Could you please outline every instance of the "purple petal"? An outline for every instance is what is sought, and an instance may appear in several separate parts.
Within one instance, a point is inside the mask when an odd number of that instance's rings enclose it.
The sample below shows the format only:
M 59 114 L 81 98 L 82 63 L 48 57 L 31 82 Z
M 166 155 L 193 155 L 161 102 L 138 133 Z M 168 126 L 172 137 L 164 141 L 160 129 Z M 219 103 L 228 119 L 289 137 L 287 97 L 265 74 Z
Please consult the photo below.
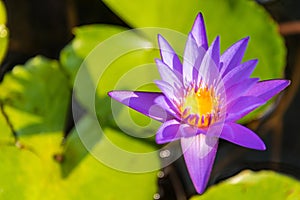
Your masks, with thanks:
M 266 148 L 265 144 L 264 143 L 254 132 L 247 128 L 238 124 L 229 122 L 230 123 L 225 123 L 221 134 L 220 137 L 221 138 L 238 145 L 248 148 L 260 150 L 265 150 Z
M 176 120 L 175 119 L 171 120 L 164 122 L 158 130 L 156 134 L 156 142 L 159 144 L 161 144 L 173 141 L 179 139 L 181 136 L 179 132 L 180 123 Z
M 226 120 L 229 121 L 235 121 L 241 118 L 247 114 L 261 105 L 265 103 L 265 101 L 256 97 L 250 96 L 241 96 L 243 97 L 238 98 L 227 105 L 227 111 L 228 115 Z
M 175 71 L 171 71 L 173 70 L 170 68 L 164 63 L 161 60 L 157 59 L 155 60 L 158 68 L 158 70 L 163 81 L 164 81 L 170 84 L 174 89 L 178 89 L 183 88 L 181 78 L 178 78 L 178 77 L 182 76 Z
M 199 56 L 198 46 L 197 45 L 195 40 L 192 35 L 193 34 L 189 34 L 184 52 L 183 61 L 183 74 L 182 72 L 183 77 L 183 81 L 185 86 L 189 86 L 193 79 L 193 71 L 196 61 Z
M 217 65 L 219 65 L 220 61 L 220 38 L 218 35 L 212 43 L 209 49 L 208 50 L 209 53 L 208 53 L 212 59 L 215 63 Z
M 158 40 L 160 51 L 161 57 L 164 63 L 166 63 L 171 69 L 176 71 L 180 74 L 182 74 L 182 66 L 180 61 L 177 55 L 173 49 L 165 39 L 160 35 L 158 35 Z
M 239 65 L 226 74 L 223 78 L 223 83 L 220 83 L 225 85 L 225 88 L 228 88 L 241 81 L 249 78 L 256 66 L 258 61 L 256 60 L 250 60 L 248 61 L 243 63 Z
M 235 67 L 240 64 L 243 58 L 249 39 L 249 37 L 247 37 L 237 42 L 227 49 L 221 56 L 221 61 L 223 64 L 221 71 L 222 74 L 225 75 Z
M 203 130 L 194 128 L 187 124 L 181 123 L 179 120 L 175 119 L 171 119 L 171 120 L 164 122 L 157 132 L 156 137 L 156 142 L 159 144 L 161 144 L 173 141 L 183 137 L 193 137 L 196 135 L 204 132 Z
M 216 38 L 211 45 L 202 60 L 201 65 L 199 69 L 199 74 L 197 82 L 199 85 L 200 80 L 202 80 L 209 85 L 220 78 L 219 73 L 219 69 L 220 49 L 220 42 L 219 37 L 216 37 Z
M 173 102 L 177 103 L 178 106 L 179 104 L 179 98 L 183 96 L 183 92 L 182 88 L 174 88 L 168 83 L 164 81 L 160 80 L 156 80 L 155 82 L 156 84 L 168 99 Z
M 229 102 L 230 102 L 235 99 L 241 97 L 239 96 L 244 96 L 244 94 L 258 82 L 259 78 L 248 78 L 250 79 L 243 80 L 237 83 L 226 90 L 226 101 Z
M 206 50 L 208 49 L 208 45 L 206 33 L 205 25 L 203 17 L 201 13 L 199 13 L 196 18 L 192 28 L 191 33 L 193 36 L 195 40 L 198 47 L 201 47 L 205 49 Z
M 167 111 L 173 116 L 178 119 L 180 119 L 180 115 L 178 109 L 167 97 L 163 96 L 160 96 L 155 99 L 155 103 L 160 106 L 165 110 Z
M 112 91 L 108 93 L 110 97 L 135 110 L 156 120 L 163 122 L 169 119 L 173 118 L 173 116 L 168 113 L 169 112 L 165 110 L 160 106 L 155 103 L 156 98 L 157 98 L 164 95 L 162 93 L 150 92 L 146 92 L 126 91 Z
M 207 51 L 202 48 L 199 48 L 198 51 L 198 56 L 196 60 L 192 71 L 193 71 L 192 75 L 193 74 L 192 78 L 193 76 L 192 80 L 197 80 L 197 79 L 202 77 L 201 74 L 200 70 L 199 70 L 201 66 L 201 63 L 203 63 L 203 59 L 204 57 L 207 53 Z M 210 60 L 212 60 L 211 57 Z
M 174 119 L 167 121 L 162 124 L 158 130 L 156 134 L 156 142 L 159 144 L 161 144 L 173 141 L 178 139 L 182 137 L 180 130 L 180 127 L 181 125 L 179 121 L 175 119 Z
M 258 83 L 248 91 L 247 91 L 246 95 L 253 96 L 257 97 L 266 101 L 273 97 L 273 96 L 277 94 L 284 89 L 290 84 L 290 81 L 288 80 L 265 80 L 267 81 L 262 81 Z
M 205 189 L 208 182 L 214 161 L 217 150 L 218 142 L 218 137 L 208 137 L 202 134 L 200 134 L 194 137 L 184 138 L 181 139 L 181 145 L 186 165 L 191 178 L 197 192 L 201 194 L 203 193 Z

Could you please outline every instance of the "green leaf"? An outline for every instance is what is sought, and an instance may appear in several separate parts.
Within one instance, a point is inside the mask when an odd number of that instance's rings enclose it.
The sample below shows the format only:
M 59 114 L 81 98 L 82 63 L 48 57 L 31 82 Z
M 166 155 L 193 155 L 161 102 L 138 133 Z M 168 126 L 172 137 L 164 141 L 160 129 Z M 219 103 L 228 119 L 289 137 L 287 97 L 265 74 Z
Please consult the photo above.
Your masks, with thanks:
M 67 45 L 61 52 L 60 57 L 60 61 L 63 67 L 69 75 L 71 80 L 71 85 L 72 85 L 77 72 L 85 57 L 98 45 L 106 39 L 110 37 L 115 34 L 119 33 L 126 30 L 125 28 L 116 26 L 101 24 L 95 24 L 93 25 L 87 25 L 79 27 L 74 28 L 73 31 L 75 37 L 70 44 Z
M 6 52 L 8 45 L 8 30 L 6 26 L 5 27 L 6 21 L 6 12 L 4 4 L 1 0 L 0 3 L 0 65 L 1 63 L 3 58 Z
M 1 90 L 0 98 L 4 104 L 4 108 L 12 123 L 19 135 L 25 134 L 31 134 L 35 133 L 59 131 L 63 130 L 68 103 L 68 99 L 70 98 L 70 89 L 68 86 L 66 77 L 60 68 L 58 62 L 41 57 L 35 57 L 27 62 L 24 66 L 16 66 L 10 73 L 6 74 L 3 81 L 0 86 L 0 92 Z
M 0 24 L 6 24 L 6 19 L 7 21 L 6 16 L 6 11 L 3 1 L 1 0 L 0 3 Z
M 0 199 L 44 199 L 48 196 L 48 199 L 53 199 L 54 194 L 51 194 L 49 186 L 53 185 L 52 192 L 55 192 L 57 186 L 52 182 L 60 175 L 54 172 L 59 170 L 59 166 L 57 162 L 54 162 L 53 153 L 59 152 L 60 148 L 59 141 L 61 141 L 61 132 L 56 133 L 32 135 L 20 139 L 20 143 L 24 146 L 20 149 L 13 145 L 5 144 L 1 144 L 0 148 L 1 150 L 0 156 L 1 162 L 1 167 L 0 176 L 2 177 L 0 181 Z M 53 198 L 49 198 L 48 194 L 49 194 Z M 1 133 L 3 130 L 1 126 Z M 26 121 L 26 118 L 22 119 Z
M 85 199 L 88 197 L 91 199 L 122 199 L 126 200 L 137 199 L 151 199 L 156 190 L 156 172 L 136 174 L 121 172 L 106 166 L 92 156 L 84 147 L 76 131 L 71 136 L 63 151 L 60 145 L 62 132 L 52 132 L 48 134 L 38 134 L 22 137 L 20 143 L 24 146 L 21 150 L 12 145 L 0 143 L 0 158 L 1 162 L 0 181 L 0 199 L 28 199 L 32 200 L 43 199 L 47 200 L 64 199 L 68 200 L 75 199 Z M 138 143 L 123 134 L 112 130 L 107 130 L 111 140 L 115 142 L 120 142 L 124 145 L 133 144 L 128 150 L 135 151 L 152 151 L 153 147 Z M 96 130 L 89 126 L 89 119 L 85 118 L 82 122 L 81 129 L 86 134 Z M 103 143 L 100 141 L 96 141 L 94 147 L 94 151 L 103 150 Z M 131 160 L 126 160 L 121 158 L 121 162 L 126 162 L 130 165 L 139 164 Z M 115 156 L 110 152 L 104 152 L 110 156 Z M 62 161 L 58 161 L 53 158 L 62 158 Z M 114 159 L 120 160 L 119 156 Z M 79 156 L 84 154 L 84 158 Z M 0 127 L 2 133 L 3 132 L 2 127 Z M 76 163 L 78 158 L 80 162 Z
M 71 45 L 73 46 L 76 51 L 77 55 L 82 58 L 84 58 L 98 45 L 103 41 L 108 38 L 114 35 L 127 30 L 126 28 L 117 26 L 102 24 L 97 24 L 93 25 L 87 25 L 80 27 L 74 28 L 74 35 L 76 36 Z
M 300 182 L 288 176 L 284 175 L 271 171 L 266 171 L 254 172 L 246 170 L 235 176 L 229 179 L 209 188 L 203 195 L 196 196 L 191 198 L 191 200 L 209 200 L 213 199 L 232 200 L 241 200 L 239 199 L 248 200 L 259 199 L 270 200 L 279 199 L 294 200 L 299 198 L 300 194 Z
M 0 133 L 0 145 L 7 144 L 13 144 L 14 140 L 12 133 L 11 133 L 9 128 L 3 115 L 1 111 L 0 114 L 0 128 L 1 126 Z
M 73 170 L 75 166 L 83 160 L 87 154 L 93 155 L 95 159 L 98 160 L 115 171 L 123 171 L 137 173 L 145 174 L 142 172 L 155 171 L 160 168 L 160 164 L 157 152 L 157 148 L 138 139 L 130 136 L 123 132 L 110 128 L 102 128 L 103 131 L 99 130 L 98 124 L 97 120 L 93 120 L 91 116 L 87 115 L 78 122 L 75 130 L 74 130 L 67 142 L 65 150 L 65 157 L 68 162 L 67 162 L 62 165 L 62 169 L 65 176 Z
M 72 84 L 77 79 L 74 88 L 76 97 L 83 106 L 92 113 L 96 109 L 97 115 L 101 123 L 105 125 L 114 123 L 111 114 L 111 100 L 107 97 L 107 92 L 117 88 L 122 89 L 146 88 L 148 90 L 159 90 L 153 85 L 149 84 L 159 77 L 154 61 L 154 57 L 159 57 L 158 51 L 150 48 L 156 46 L 135 32 L 131 31 L 127 31 L 123 28 L 106 25 L 91 25 L 75 28 L 75 39 L 61 52 L 61 61 L 62 65 L 72 79 Z M 135 113 L 134 121 L 143 125 L 145 121 L 150 121 L 145 116 Z M 117 121 L 121 121 L 126 128 L 133 129 L 126 118 L 117 116 Z M 158 126 L 156 125 L 151 134 Z M 139 129 L 141 134 L 144 130 Z M 96 96 L 95 103 L 92 102 Z M 120 109 L 124 109 L 129 110 L 125 107 Z M 77 70 L 81 67 L 81 71 Z
M 152 163 L 147 163 L 148 159 L 141 160 L 136 157 L 132 160 L 125 157 L 120 157 L 109 150 L 107 140 L 103 140 L 104 136 L 92 138 L 99 135 L 96 128 L 92 123 L 88 115 L 78 122 L 78 128 L 73 132 L 65 145 L 61 146 L 63 131 L 70 93 L 69 83 L 58 62 L 41 57 L 35 57 L 22 66 L 16 66 L 10 73 L 6 74 L 4 79 L 0 86 L 0 98 L 4 103 L 4 108 L 19 136 L 20 149 L 14 146 L 10 131 L 3 116 L 0 114 L 0 156 L 1 162 L 0 199 L 84 199 L 88 196 L 92 199 L 151 199 L 156 190 L 156 171 L 139 174 L 122 172 L 109 167 L 97 160 L 95 156 L 99 153 L 105 155 L 108 161 L 120 162 L 127 167 L 137 169 L 144 165 L 159 167 L 159 161 L 156 153 L 152 157 Z M 143 154 L 157 150 L 150 144 L 144 143 L 117 130 L 108 127 L 104 129 L 106 137 L 125 152 L 130 152 Z M 85 141 L 78 134 L 76 130 L 80 130 L 84 137 L 91 138 L 93 142 L 90 151 L 86 151 Z M 98 126 L 98 120 L 94 121 Z
M 277 30 L 277 25 L 271 19 L 265 10 L 254 2 L 242 0 L 194 0 L 185 2 L 178 0 L 170 0 L 162 1 L 156 0 L 152 1 L 140 0 L 131 0 L 129 4 L 127 0 L 103 0 L 107 5 L 134 28 L 149 27 L 154 27 L 167 28 L 187 34 L 190 30 L 197 13 L 202 12 L 205 19 L 208 36 L 210 41 L 219 34 L 221 37 L 223 50 L 236 41 L 249 35 L 251 39 L 245 59 L 257 58 L 261 61 L 254 74 L 255 76 L 259 75 L 262 79 L 267 79 L 277 77 L 281 77 L 283 72 L 285 53 L 284 43 Z

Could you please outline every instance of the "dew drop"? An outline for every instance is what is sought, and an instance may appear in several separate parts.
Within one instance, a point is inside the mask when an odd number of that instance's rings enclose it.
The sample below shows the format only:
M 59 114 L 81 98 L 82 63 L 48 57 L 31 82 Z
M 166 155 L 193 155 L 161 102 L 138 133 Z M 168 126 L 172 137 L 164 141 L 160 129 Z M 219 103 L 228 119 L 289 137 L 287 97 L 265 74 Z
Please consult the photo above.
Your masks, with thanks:
M 160 194 L 157 193 L 153 195 L 153 199 L 155 200 L 159 200 L 160 198 Z
M 163 171 L 159 171 L 157 174 L 158 179 L 159 178 L 163 178 L 165 175 Z
M 159 154 L 161 158 L 165 158 L 169 157 L 171 153 L 170 152 L 169 150 L 162 150 L 162 152 L 161 150 Z
M 0 38 L 2 38 L 6 37 L 8 33 L 6 27 L 4 25 L 0 25 Z

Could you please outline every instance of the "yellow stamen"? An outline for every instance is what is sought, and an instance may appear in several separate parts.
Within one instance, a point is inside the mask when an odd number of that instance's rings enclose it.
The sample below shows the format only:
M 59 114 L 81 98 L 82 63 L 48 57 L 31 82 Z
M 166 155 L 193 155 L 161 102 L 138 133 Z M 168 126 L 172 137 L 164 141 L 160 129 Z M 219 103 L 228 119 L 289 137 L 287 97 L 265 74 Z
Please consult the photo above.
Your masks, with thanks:
M 193 88 L 189 90 L 182 103 L 181 108 L 181 117 L 188 123 L 193 126 L 196 126 L 201 128 L 206 127 L 208 127 L 215 119 L 217 110 L 214 108 L 216 108 L 217 100 L 216 100 L 214 92 L 212 88 L 204 87 L 202 87 L 196 90 Z

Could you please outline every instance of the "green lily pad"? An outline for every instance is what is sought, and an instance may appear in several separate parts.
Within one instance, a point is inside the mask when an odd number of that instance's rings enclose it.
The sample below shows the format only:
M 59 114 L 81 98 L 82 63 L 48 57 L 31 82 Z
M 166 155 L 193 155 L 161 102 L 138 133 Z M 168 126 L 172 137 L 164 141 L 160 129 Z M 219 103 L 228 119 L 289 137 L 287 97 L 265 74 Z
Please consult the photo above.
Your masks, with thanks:
M 100 162 L 114 170 L 122 172 L 126 172 L 140 174 L 144 174 L 144 172 L 151 172 L 150 174 L 160 168 L 160 164 L 157 152 L 157 148 L 151 144 L 146 142 L 142 142 L 137 138 L 132 137 L 118 130 L 110 128 L 99 129 L 98 122 L 88 115 L 85 115 L 77 124 L 76 128 L 67 141 L 65 151 L 65 158 L 69 161 L 62 165 L 62 171 L 66 177 L 73 170 L 75 166 L 83 160 L 88 153 Z
M 135 128 L 128 124 L 127 116 L 123 115 L 119 115 L 120 110 L 127 112 L 128 108 L 124 107 L 119 110 L 114 117 L 118 119 L 114 120 L 111 111 L 111 99 L 107 97 L 107 92 L 116 89 L 133 89 L 137 88 L 158 91 L 157 87 L 152 84 L 154 79 L 159 76 L 154 62 L 154 58 L 159 56 L 157 49 L 150 49 L 155 46 L 135 32 L 127 31 L 123 28 L 115 26 L 101 25 L 90 25 L 76 28 L 74 32 L 75 36 L 74 40 L 62 51 L 60 59 L 63 67 L 72 79 L 72 84 L 77 79 L 74 88 L 76 97 L 83 106 L 92 113 L 95 110 L 101 124 L 105 126 L 109 124 L 113 125 L 115 120 L 121 122 L 124 128 L 136 133 Z M 130 111 L 135 123 L 147 126 L 149 123 L 149 119 L 134 111 Z M 155 125 L 155 128 L 151 128 L 152 135 L 159 125 Z M 145 132 L 145 129 L 139 129 L 139 133 Z M 77 70 L 81 67 L 81 71 Z
M 73 46 L 76 51 L 77 55 L 82 58 L 84 58 L 99 44 L 106 39 L 114 35 L 127 30 L 127 29 L 123 27 L 110 25 L 102 24 L 97 24 L 93 25 L 87 25 L 80 27 L 74 28 L 74 35 L 76 36 L 71 45 Z
M 106 39 L 110 37 L 115 34 L 119 33 L 126 30 L 126 29 L 122 27 L 102 24 L 96 24 L 92 25 L 87 25 L 79 27 L 74 28 L 73 31 L 75 38 L 61 51 L 60 60 L 63 67 L 69 75 L 71 80 L 71 85 L 72 85 L 77 72 L 85 57 L 98 45 Z
M 130 166 L 137 167 L 147 163 L 136 160 L 121 159 L 110 152 L 106 151 L 107 147 L 101 138 L 94 140 L 89 152 L 84 145 L 85 140 L 79 137 L 75 129 L 65 145 L 61 146 L 65 118 L 70 96 L 69 82 L 57 61 L 51 60 L 41 57 L 35 57 L 27 62 L 24 66 L 16 66 L 13 71 L 5 75 L 4 81 L 0 84 L 0 97 L 4 104 L 4 108 L 19 136 L 19 147 L 15 146 L 9 129 L 3 116 L 0 114 L 0 156 L 1 162 L 0 199 L 44 199 L 48 200 L 55 199 L 84 199 L 88 198 L 95 199 L 151 199 L 156 190 L 156 171 L 145 173 L 135 174 L 123 172 L 112 168 L 99 161 L 95 155 L 101 153 Z M 117 130 L 106 128 L 105 133 L 108 139 L 127 152 L 142 153 L 157 151 L 153 146 L 139 141 Z M 86 137 L 91 138 L 96 129 L 91 125 L 88 115 L 79 121 L 80 133 Z M 157 155 L 152 163 L 159 165 Z
M 13 135 L 10 131 L 8 124 L 7 124 L 5 119 L 1 111 L 0 114 L 0 125 L 1 129 L 0 134 L 0 145 L 2 145 L 13 144 L 14 140 Z
M 1 0 L 0 3 L 0 12 L 1 10 L 0 15 L 0 24 L 6 24 L 7 19 L 6 18 L 6 11 L 3 1 Z
M 86 199 L 87 197 L 93 199 L 151 199 L 156 190 L 156 172 L 141 174 L 132 174 L 118 171 L 106 166 L 94 158 L 91 154 L 87 154 L 76 167 L 72 166 L 72 171 L 65 176 L 66 171 L 62 171 L 62 169 L 67 170 L 65 166 L 70 166 L 74 164 L 73 160 L 79 157 L 74 151 L 85 150 L 79 140 L 70 140 L 66 148 L 66 152 L 63 161 L 59 162 L 54 159 L 55 155 L 59 155 L 62 151 L 60 144 L 62 132 L 55 132 L 47 134 L 31 135 L 25 138 L 20 141 L 24 146 L 23 150 L 11 145 L 0 145 L 1 152 L 0 155 L 1 162 L 0 199 L 28 199 L 32 200 L 43 199 L 47 200 L 62 199 L 70 200 L 73 199 Z M 121 137 L 123 135 L 118 133 Z
M 7 113 L 14 127 L 19 135 L 26 134 L 32 134 L 42 132 L 50 132 L 63 130 L 67 108 L 68 100 L 70 97 L 70 89 L 68 86 L 68 82 L 57 61 L 51 60 L 41 57 L 35 57 L 27 62 L 24 66 L 16 66 L 10 73 L 6 74 L 3 81 L 0 86 L 0 92 L 1 90 L 0 98 L 4 104 L 4 109 Z
M 6 10 L 3 2 L 1 0 L 0 3 L 0 64 L 6 52 L 8 45 L 8 30 L 5 24 L 6 24 Z
M 185 2 L 178 0 L 171 0 L 161 1 L 157 0 L 151 1 L 141 0 L 131 0 L 129 4 L 127 0 L 103 0 L 107 5 L 134 28 L 149 27 L 154 27 L 167 28 L 187 34 L 190 30 L 197 13 L 202 12 L 205 19 L 208 36 L 210 41 L 219 34 L 221 37 L 221 42 L 223 50 L 236 41 L 249 35 L 251 39 L 246 55 L 245 59 L 257 58 L 261 61 L 253 75 L 258 76 L 263 79 L 276 78 L 281 77 L 285 63 L 285 50 L 283 40 L 278 33 L 276 24 L 271 19 L 265 10 L 254 2 L 250 1 L 230 0 L 194 0 Z
M 247 170 L 237 175 L 218 184 L 209 188 L 203 195 L 196 196 L 191 198 L 191 200 L 205 200 L 207 199 L 212 200 L 216 199 L 229 200 L 241 200 L 239 199 L 248 200 L 258 199 L 271 200 L 278 199 L 295 200 L 299 198 L 300 194 L 300 182 L 291 177 L 271 171 L 266 171 L 254 172 Z

